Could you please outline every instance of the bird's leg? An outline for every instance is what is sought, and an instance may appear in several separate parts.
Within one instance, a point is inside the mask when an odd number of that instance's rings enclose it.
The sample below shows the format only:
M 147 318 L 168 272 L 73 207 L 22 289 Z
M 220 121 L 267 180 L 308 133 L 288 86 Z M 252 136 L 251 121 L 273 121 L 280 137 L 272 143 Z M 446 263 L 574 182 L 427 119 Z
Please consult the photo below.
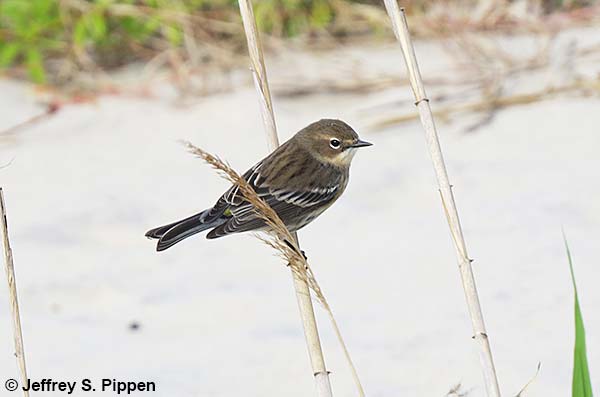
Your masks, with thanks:
M 284 242 L 288 247 L 297 252 L 297 250 L 296 246 L 286 239 L 283 239 Z M 306 261 L 308 259 L 306 255 L 304 250 L 300 250 L 300 252 Z M 288 266 L 290 265 L 289 263 Z
M 296 249 L 294 245 L 289 241 L 287 239 L 283 239 L 284 243 L 291 249 L 295 251 Z

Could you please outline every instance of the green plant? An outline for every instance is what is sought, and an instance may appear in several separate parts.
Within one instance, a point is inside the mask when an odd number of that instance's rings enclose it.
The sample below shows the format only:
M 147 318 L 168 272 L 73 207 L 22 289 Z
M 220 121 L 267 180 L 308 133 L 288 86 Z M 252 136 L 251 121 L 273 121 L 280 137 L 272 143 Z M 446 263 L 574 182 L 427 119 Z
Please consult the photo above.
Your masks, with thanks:
M 7 67 L 13 64 L 24 64 L 27 68 L 30 78 L 36 82 L 44 82 L 46 77 L 43 60 L 46 53 L 52 51 L 58 51 L 65 48 L 60 32 L 62 25 L 60 19 L 57 2 L 53 0 L 38 0 L 34 1 L 20 0 L 3 0 L 0 4 L 0 67 Z
M 586 349 L 586 339 L 584 325 L 581 311 L 579 303 L 578 292 L 573 267 L 572 259 L 569 247 L 566 239 L 563 235 L 567 254 L 574 291 L 575 297 L 575 303 L 574 307 L 575 315 L 575 335 L 574 358 L 573 368 L 572 391 L 572 397 L 593 397 Z
M 48 80 L 57 81 L 55 70 L 78 70 L 87 68 L 119 66 L 133 60 L 146 60 L 167 49 L 182 49 L 185 25 L 196 41 L 221 41 L 230 39 L 233 33 L 221 30 L 212 30 L 210 21 L 238 22 L 237 0 L 1 0 L 0 5 L 0 68 L 24 67 L 32 81 L 42 84 Z M 256 2 L 256 16 L 262 29 L 272 34 L 282 36 L 292 36 L 311 29 L 326 27 L 335 13 L 327 0 L 262 0 Z M 56 66 L 52 70 L 50 64 Z
M 323 28 L 333 19 L 334 11 L 332 4 L 326 0 L 263 0 L 255 3 L 255 14 L 259 28 L 264 31 L 280 36 L 293 36 L 311 29 L 319 28 Z
M 167 47 L 180 47 L 183 36 L 183 19 L 180 14 L 187 12 L 191 6 L 203 7 L 201 1 L 147 0 L 140 1 L 130 0 L 71 0 L 67 1 L 51 0 L 1 0 L 0 5 L 0 68 L 7 68 L 13 66 L 24 66 L 31 80 L 37 83 L 45 83 L 48 78 L 49 63 L 53 62 L 59 65 L 69 63 L 79 70 L 93 65 L 106 66 L 117 66 L 133 59 L 146 58 Z

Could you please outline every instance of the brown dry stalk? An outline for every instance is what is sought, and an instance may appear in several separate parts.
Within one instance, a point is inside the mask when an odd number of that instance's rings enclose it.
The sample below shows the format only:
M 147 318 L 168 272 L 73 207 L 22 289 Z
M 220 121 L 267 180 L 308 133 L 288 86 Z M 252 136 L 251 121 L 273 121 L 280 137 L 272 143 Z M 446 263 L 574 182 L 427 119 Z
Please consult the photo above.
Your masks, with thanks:
M 8 234 L 8 226 L 3 191 L 0 187 L 0 219 L 3 236 L 3 244 L 5 260 L 5 268 L 7 279 L 9 294 L 9 301 L 12 314 L 15 352 L 20 371 L 22 385 L 26 385 L 28 379 L 26 367 L 23 338 L 22 333 L 20 316 L 16 282 L 12 252 L 10 245 Z M 29 392 L 23 388 L 23 396 L 29 397 Z
M 61 108 L 61 104 L 57 102 L 52 102 L 47 105 L 45 110 L 41 113 L 34 116 L 24 121 L 12 126 L 7 129 L 0 132 L 0 136 L 5 136 L 12 135 L 18 132 L 22 129 L 33 125 L 57 113 Z
M 316 392 L 319 397 L 332 397 L 332 392 L 329 377 L 329 372 L 326 368 L 319 336 L 310 293 L 310 288 L 314 290 L 327 312 L 350 369 L 360 397 L 364 397 L 365 394 L 357 373 L 332 312 L 329 306 L 325 300 L 303 255 L 300 255 L 303 267 L 300 271 L 310 275 L 306 280 L 296 274 L 298 269 L 294 269 L 294 261 L 289 261 L 292 272 L 295 290 L 306 341 L 316 386 Z M 251 0 L 238 0 L 243 25 L 247 41 L 253 79 L 258 96 L 260 109 L 269 148 L 272 152 L 279 146 L 279 142 L 261 43 L 255 19 Z M 287 247 L 293 241 L 296 253 L 300 253 L 297 233 L 290 233 L 292 239 L 286 238 L 285 242 Z M 271 246 L 278 249 L 277 238 Z M 285 258 L 287 250 L 279 250 Z M 318 288 L 318 293 L 314 287 Z
M 555 87 L 551 86 L 534 92 L 502 96 L 498 97 L 487 97 L 477 101 L 445 106 L 433 111 L 433 115 L 444 119 L 460 112 L 482 112 L 491 111 L 517 105 L 524 105 L 552 98 L 554 96 L 561 94 L 578 91 L 583 93 L 592 92 L 600 93 L 600 80 L 596 79 L 590 79 L 586 80 L 579 80 L 567 85 Z M 402 123 L 418 120 L 420 116 L 418 112 L 412 112 L 384 119 L 371 124 L 371 128 L 383 128 Z
M 444 210 L 454 244 L 465 295 L 474 333 L 473 338 L 479 347 L 480 359 L 486 390 L 488 397 L 500 397 L 500 391 L 489 341 L 473 273 L 465 242 L 457 208 L 452 190 L 431 108 L 425 90 L 408 28 L 404 10 L 398 6 L 397 0 L 384 0 L 392 25 L 396 37 L 400 44 L 415 100 L 415 104 L 419 112 L 432 162 L 436 176 Z
M 274 151 L 279 146 L 279 142 L 267 76 L 262 47 L 251 0 L 238 0 L 239 7 L 247 43 L 249 56 L 252 65 L 251 69 L 255 87 L 258 97 L 261 114 L 268 144 L 270 151 Z M 331 384 L 329 378 L 329 372 L 326 368 L 311 297 L 309 283 L 302 278 L 298 276 L 292 267 L 292 275 L 294 287 L 312 370 L 315 382 L 317 397 L 332 397 Z M 297 233 L 291 233 L 296 247 L 299 247 Z

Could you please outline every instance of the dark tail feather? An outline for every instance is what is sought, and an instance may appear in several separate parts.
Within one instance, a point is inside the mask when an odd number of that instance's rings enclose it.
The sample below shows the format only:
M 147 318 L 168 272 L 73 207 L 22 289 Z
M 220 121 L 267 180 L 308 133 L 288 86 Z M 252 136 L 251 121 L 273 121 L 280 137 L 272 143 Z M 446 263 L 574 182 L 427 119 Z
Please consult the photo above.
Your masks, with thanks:
M 173 223 L 159 227 L 152 229 L 147 232 L 146 232 L 145 236 L 150 239 L 159 239 L 171 228 L 179 223 L 181 221 L 178 221 Z
M 220 225 L 223 222 L 219 219 L 209 223 L 202 222 L 201 219 L 203 212 L 202 212 L 173 223 L 149 230 L 146 234 L 146 237 L 159 240 L 157 244 L 157 251 L 163 251 L 186 238 L 203 231 Z

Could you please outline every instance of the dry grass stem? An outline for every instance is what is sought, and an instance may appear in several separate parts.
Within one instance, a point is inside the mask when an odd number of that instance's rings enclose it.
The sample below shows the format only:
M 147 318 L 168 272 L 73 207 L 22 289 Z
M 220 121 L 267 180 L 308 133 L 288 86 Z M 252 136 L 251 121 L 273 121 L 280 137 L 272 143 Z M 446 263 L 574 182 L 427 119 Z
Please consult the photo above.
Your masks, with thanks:
M 469 392 L 464 390 L 461 383 L 459 382 L 451 388 L 445 396 L 446 397 L 464 397 L 468 396 Z
M 279 142 L 267 77 L 262 48 L 254 15 L 251 0 L 238 0 L 239 7 L 247 42 L 252 74 L 259 101 L 260 110 L 264 126 L 269 149 L 273 151 L 279 146 Z M 311 298 L 309 282 L 297 274 L 294 263 L 290 262 L 295 290 L 313 374 L 315 379 L 318 397 L 332 397 L 332 392 L 329 377 L 329 373 L 326 368 Z M 294 251 L 300 252 L 297 236 L 294 232 L 293 238 L 286 241 L 294 247 Z
M 515 397 L 522 397 L 524 396 L 526 391 L 537 378 L 539 374 L 541 367 L 541 362 L 538 362 L 537 368 L 535 373 L 532 377 L 522 388 L 517 394 Z
M 60 108 L 60 104 L 54 102 L 47 105 L 46 109 L 41 113 L 34 116 L 22 122 L 12 126 L 4 130 L 0 131 L 0 137 L 2 137 L 16 134 L 22 130 L 48 118 L 49 117 L 57 113 Z
M 490 346 L 477 291 L 475 281 L 467 251 L 451 185 L 448 176 L 433 116 L 424 87 L 408 29 L 404 10 L 399 7 L 396 0 L 385 0 L 385 6 L 392 22 L 393 30 L 401 46 L 416 104 L 425 132 L 427 142 L 437 179 L 443 206 L 448 222 L 458 261 L 461 277 L 474 334 L 473 338 L 479 346 L 480 358 L 488 397 L 500 397 L 500 392 Z
M 588 96 L 590 92 L 600 94 L 600 79 L 587 79 L 585 80 L 579 80 L 572 83 L 560 86 L 551 86 L 533 92 L 499 96 L 488 96 L 475 101 L 450 105 L 439 108 L 432 112 L 435 117 L 439 117 L 443 119 L 448 119 L 459 113 L 472 112 L 491 112 L 512 106 L 524 105 L 550 99 L 560 94 L 577 93 Z M 398 124 L 414 121 L 420 118 L 419 112 L 412 112 L 401 115 L 390 117 L 376 122 L 371 125 L 371 128 L 383 128 Z
M 267 142 L 268 146 L 271 151 L 275 150 L 279 145 L 279 141 L 276 126 L 272 102 L 264 59 L 263 51 L 257 28 L 252 6 L 250 0 L 238 0 L 239 5 L 246 36 L 249 55 L 251 63 L 251 70 L 256 90 L 259 96 L 260 109 L 267 136 Z
M 0 187 L 0 220 L 2 223 L 3 243 L 5 262 L 5 268 L 7 279 L 9 294 L 9 302 L 12 314 L 14 338 L 15 352 L 20 371 L 21 379 L 21 385 L 26 385 L 28 379 L 26 367 L 24 348 L 19 308 L 16 282 L 12 252 L 10 245 L 8 233 L 8 227 L 6 210 L 3 191 Z M 29 392 L 23 389 L 23 396 L 29 397 Z
M 276 213 L 269 207 L 264 214 L 269 214 L 268 218 L 273 218 L 266 223 L 272 226 L 278 238 L 265 241 L 283 255 L 289 261 L 292 271 L 297 300 L 304 328 L 305 336 L 317 389 L 317 396 L 330 397 L 332 393 L 329 377 L 329 373 L 326 369 L 309 289 L 313 290 L 327 312 L 339 342 L 343 350 L 360 396 L 364 396 L 364 392 L 357 373 L 332 312 L 320 288 L 316 282 L 314 275 L 299 247 L 297 233 L 290 233 L 278 217 Z M 238 0 L 239 6 L 247 41 L 253 79 L 258 96 L 260 109 L 269 147 L 271 151 L 275 150 L 279 144 L 272 102 L 263 55 L 262 47 L 255 20 L 251 0 Z M 259 205 L 258 210 L 265 209 Z
M 260 110 L 264 126 L 269 150 L 273 151 L 279 146 L 279 142 L 264 61 L 264 57 L 251 2 L 250 0 L 238 0 L 239 7 L 247 42 L 253 78 L 259 101 Z M 315 380 L 318 397 L 332 397 L 332 392 L 329 377 L 329 373 L 326 368 L 310 293 L 310 289 L 308 281 L 299 276 L 296 271 L 297 266 L 290 262 L 296 296 L 302 322 L 311 365 Z M 292 239 L 286 241 L 292 245 L 294 251 L 300 252 L 297 236 L 295 233 Z

